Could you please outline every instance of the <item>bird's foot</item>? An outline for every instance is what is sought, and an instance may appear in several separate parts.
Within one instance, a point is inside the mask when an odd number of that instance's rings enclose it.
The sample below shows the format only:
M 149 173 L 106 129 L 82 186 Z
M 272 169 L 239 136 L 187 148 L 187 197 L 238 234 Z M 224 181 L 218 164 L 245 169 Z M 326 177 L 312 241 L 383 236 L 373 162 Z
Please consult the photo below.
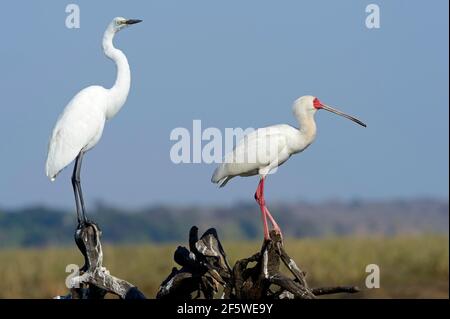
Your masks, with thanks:
M 272 231 L 274 235 L 275 236 L 280 237 L 281 241 L 283 241 L 283 235 L 281 229 L 279 227 L 277 228 L 274 227 L 273 231 Z
M 97 223 L 91 220 L 86 219 L 83 221 L 79 221 L 78 223 L 78 227 L 76 228 L 81 229 L 86 228 L 90 226 L 95 226 L 99 231 L 100 229 Z

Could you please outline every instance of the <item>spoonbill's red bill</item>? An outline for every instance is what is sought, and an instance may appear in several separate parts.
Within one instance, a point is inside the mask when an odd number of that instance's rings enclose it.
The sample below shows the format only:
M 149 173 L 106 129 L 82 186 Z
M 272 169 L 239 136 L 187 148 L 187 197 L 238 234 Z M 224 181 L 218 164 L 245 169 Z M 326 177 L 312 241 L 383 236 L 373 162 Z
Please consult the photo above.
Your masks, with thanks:
M 314 140 L 316 135 L 316 124 L 314 118 L 315 113 L 319 110 L 323 109 L 349 119 L 362 126 L 366 127 L 366 124 L 355 118 L 327 105 L 323 104 L 317 97 L 311 96 L 302 96 L 295 101 L 293 107 L 293 112 L 300 125 L 300 129 L 284 124 L 276 125 L 257 129 L 244 137 L 237 145 L 232 152 L 226 155 L 222 164 L 217 167 L 213 174 L 211 181 L 218 184 L 221 188 L 231 179 L 236 176 L 250 176 L 259 175 L 260 179 L 258 186 L 255 193 L 255 199 L 259 205 L 262 215 L 264 231 L 264 239 L 269 240 L 269 230 L 267 222 L 268 217 L 275 231 L 281 235 L 281 230 L 267 208 L 265 203 L 264 194 L 264 182 L 267 175 L 290 158 L 291 155 L 301 152 L 307 148 Z
M 57 121 L 51 136 L 48 148 L 48 154 L 46 162 L 46 175 L 53 181 L 59 173 L 75 159 L 75 163 L 72 178 L 72 184 L 75 196 L 76 207 L 79 226 L 87 224 L 85 209 L 80 180 L 80 173 L 83 156 L 86 152 L 95 146 L 101 138 L 105 122 L 117 114 L 124 104 L 129 92 L 131 79 L 129 65 L 125 55 L 121 50 L 114 48 L 113 39 L 117 32 L 131 25 L 141 22 L 141 20 L 116 17 L 108 26 L 103 37 L 103 50 L 105 55 L 116 63 L 117 71 L 117 78 L 112 88 L 108 89 L 98 86 L 90 86 L 78 92 L 67 105 Z

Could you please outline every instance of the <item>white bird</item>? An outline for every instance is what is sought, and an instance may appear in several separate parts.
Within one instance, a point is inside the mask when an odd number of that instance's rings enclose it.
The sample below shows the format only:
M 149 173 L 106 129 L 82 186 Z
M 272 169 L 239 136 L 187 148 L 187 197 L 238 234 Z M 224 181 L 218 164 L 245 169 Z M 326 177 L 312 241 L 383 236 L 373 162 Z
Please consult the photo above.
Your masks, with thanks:
M 87 221 L 80 180 L 80 173 L 83 156 L 86 152 L 95 146 L 101 138 L 105 122 L 115 116 L 125 103 L 129 92 L 131 79 L 129 65 L 125 55 L 121 50 L 114 48 L 113 39 L 116 33 L 128 26 L 141 22 L 142 20 L 115 17 L 108 26 L 103 37 L 103 50 L 105 55 L 116 63 L 117 71 L 117 78 L 112 88 L 108 89 L 101 86 L 90 86 L 77 93 L 67 105 L 57 121 L 50 138 L 46 163 L 46 174 L 53 182 L 59 173 L 75 159 L 75 163 L 72 178 L 72 184 L 74 192 L 79 225 L 85 225 Z
M 264 194 L 264 181 L 267 175 L 272 172 L 289 159 L 291 155 L 301 152 L 307 148 L 314 140 L 316 135 L 316 124 L 314 118 L 316 111 L 322 109 L 326 110 L 347 118 L 365 127 L 364 123 L 357 119 L 322 103 L 319 99 L 313 96 L 302 96 L 295 101 L 293 107 L 293 112 L 301 128 L 298 129 L 289 125 L 283 124 L 260 128 L 246 135 L 236 146 L 233 151 L 226 155 L 223 162 L 215 170 L 211 179 L 212 183 L 218 183 L 221 188 L 235 176 L 250 176 L 259 175 L 260 179 L 258 186 L 255 193 L 255 199 L 259 205 L 262 213 L 265 240 L 269 240 L 269 231 L 267 221 L 268 217 L 273 225 L 275 231 L 281 235 L 281 230 L 267 208 L 265 203 Z

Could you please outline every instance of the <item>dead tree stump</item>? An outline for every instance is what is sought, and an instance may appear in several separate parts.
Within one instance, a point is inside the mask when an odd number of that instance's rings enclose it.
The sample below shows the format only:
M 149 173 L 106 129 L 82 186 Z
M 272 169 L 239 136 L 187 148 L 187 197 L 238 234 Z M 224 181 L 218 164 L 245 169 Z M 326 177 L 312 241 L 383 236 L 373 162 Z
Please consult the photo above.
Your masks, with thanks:
M 214 228 L 208 230 L 198 239 L 198 227 L 192 226 L 189 235 L 189 249 L 179 246 L 174 253 L 174 260 L 181 266 L 180 270 L 174 267 L 169 275 L 160 285 L 156 298 L 181 299 L 185 300 L 198 298 L 213 299 L 217 297 L 220 292 L 220 298 L 237 300 L 248 299 L 259 300 L 282 299 L 313 299 L 320 295 L 339 293 L 354 293 L 359 291 L 358 287 L 348 286 L 309 288 L 305 278 L 305 274 L 285 251 L 281 237 L 272 231 L 270 235 L 271 239 L 264 242 L 260 251 L 248 258 L 238 260 L 232 269 L 229 264 L 225 252 Z M 100 240 L 101 232 L 97 225 L 93 223 L 78 227 L 75 233 L 75 241 L 84 258 L 85 262 L 78 275 L 72 278 L 70 291 L 69 295 L 56 297 L 66 299 L 103 299 L 108 292 L 114 294 L 123 299 L 145 299 L 144 294 L 134 285 L 126 281 L 113 276 L 109 272 L 103 265 L 103 253 Z M 283 263 L 293 276 L 287 276 L 279 271 Z
M 169 275 L 162 283 L 155 298 L 186 299 L 199 298 L 214 299 L 220 291 L 221 298 L 242 300 L 243 299 L 263 300 L 274 299 L 313 299 L 320 295 L 339 293 L 355 293 L 359 291 L 358 287 L 346 286 L 315 288 L 310 288 L 306 281 L 305 274 L 283 248 L 282 238 L 274 232 L 270 233 L 270 239 L 264 242 L 260 251 L 249 258 L 238 260 L 232 269 L 228 263 L 225 252 L 214 228 L 207 230 L 198 240 L 198 228 L 194 225 L 189 232 L 189 249 L 179 246 L 174 253 L 174 260 L 181 266 L 180 270 L 174 267 Z M 280 267 L 283 262 L 292 275 L 292 277 L 280 273 Z M 249 265 L 255 263 L 254 267 Z
M 75 233 L 75 241 L 79 249 L 84 256 L 85 264 L 80 270 L 79 274 L 71 279 L 71 284 L 70 293 L 65 296 L 61 296 L 58 298 L 71 299 L 103 299 L 108 292 L 116 295 L 123 299 L 145 299 L 144 295 L 137 287 L 126 281 L 113 276 L 109 272 L 103 265 L 103 253 L 100 238 L 101 232 L 97 225 L 93 223 L 89 223 L 78 227 Z

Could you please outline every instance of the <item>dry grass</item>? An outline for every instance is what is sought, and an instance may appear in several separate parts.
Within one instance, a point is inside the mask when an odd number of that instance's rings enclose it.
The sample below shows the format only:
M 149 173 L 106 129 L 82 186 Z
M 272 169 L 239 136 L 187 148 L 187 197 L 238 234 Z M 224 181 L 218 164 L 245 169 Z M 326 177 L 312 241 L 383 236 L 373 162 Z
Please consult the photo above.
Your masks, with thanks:
M 352 296 L 361 298 L 448 298 L 449 278 L 449 245 L 447 236 L 422 235 L 390 238 L 370 238 L 356 237 L 298 240 L 286 240 L 286 250 L 308 274 L 308 279 L 311 286 L 347 285 L 357 285 L 363 289 L 361 293 Z M 67 275 L 65 268 L 67 264 L 82 264 L 82 259 L 75 246 L 68 248 L 25 249 L 4 250 L 0 251 L 0 276 L 2 284 L 0 291 L 0 298 L 48 298 L 67 293 L 64 283 Z M 106 246 L 104 263 L 113 274 L 134 283 L 149 297 L 154 297 L 160 283 L 175 265 L 172 258 L 176 244 L 168 245 Z M 224 244 L 232 265 L 236 259 L 250 256 L 260 248 L 260 242 L 229 242 Z M 379 265 L 381 272 L 381 289 L 365 289 L 365 266 L 373 263 Z

